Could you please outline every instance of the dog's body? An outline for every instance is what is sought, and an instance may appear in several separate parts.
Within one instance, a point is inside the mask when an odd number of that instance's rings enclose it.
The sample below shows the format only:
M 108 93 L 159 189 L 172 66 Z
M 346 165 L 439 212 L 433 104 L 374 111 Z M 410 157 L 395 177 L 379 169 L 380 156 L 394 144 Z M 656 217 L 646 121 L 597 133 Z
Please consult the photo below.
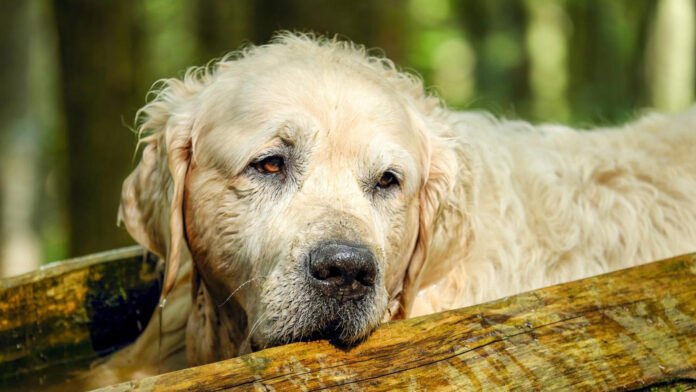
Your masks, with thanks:
M 470 305 L 557 283 L 569 281 L 696 250 L 696 203 L 693 197 L 696 178 L 696 109 L 678 116 L 648 115 L 638 121 L 616 129 L 577 130 L 555 125 L 536 126 L 516 121 L 498 121 L 486 115 L 455 112 L 450 118 L 456 137 L 474 153 L 477 170 L 472 203 L 462 204 L 465 189 L 454 190 L 443 214 L 449 221 L 433 239 L 430 269 L 432 277 L 425 278 L 412 316 Z
M 333 41 L 285 35 L 272 45 L 251 49 L 235 60 L 222 60 L 213 72 L 168 82 L 156 100 L 143 109 L 145 120 L 142 129 L 151 131 L 142 162 L 125 183 L 121 214 L 129 231 L 141 244 L 168 259 L 167 302 L 163 312 L 161 341 L 159 332 L 160 316 L 157 312 L 138 342 L 95 370 L 92 379 L 103 384 L 185 365 L 174 353 L 184 345 L 184 325 L 189 364 L 199 364 L 234 356 L 256 348 L 314 337 L 329 337 L 351 343 L 366 336 L 382 318 L 409 317 L 472 304 L 696 250 L 696 109 L 675 117 L 652 115 L 619 129 L 579 131 L 559 126 L 534 126 L 523 122 L 497 120 L 484 113 L 452 113 L 424 92 L 420 81 L 395 70 L 389 62 L 367 56 L 361 48 Z M 349 268 L 332 279 L 347 278 L 361 289 L 327 286 L 328 269 L 312 270 L 317 262 L 332 257 L 331 268 Z M 340 288 L 340 299 L 331 294 Z

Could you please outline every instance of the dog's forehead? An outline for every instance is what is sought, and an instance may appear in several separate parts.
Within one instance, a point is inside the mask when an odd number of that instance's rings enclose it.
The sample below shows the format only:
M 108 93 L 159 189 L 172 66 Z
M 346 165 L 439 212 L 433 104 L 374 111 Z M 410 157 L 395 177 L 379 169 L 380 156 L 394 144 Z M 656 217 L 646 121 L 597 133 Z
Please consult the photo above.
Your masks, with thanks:
M 329 67 L 325 69 L 315 64 L 296 63 L 268 68 L 233 81 L 225 80 L 211 84 L 209 95 L 215 97 L 206 101 L 215 103 L 206 112 L 210 113 L 204 143 L 233 160 L 232 165 L 238 169 L 257 151 L 275 138 L 311 140 L 324 146 L 326 152 L 343 154 L 356 157 L 361 154 L 389 154 L 418 156 L 422 148 L 402 98 L 392 91 L 386 83 L 382 83 L 364 70 L 352 70 L 347 67 Z
M 284 110 L 306 112 L 321 122 L 328 128 L 338 128 L 343 124 L 348 125 L 362 121 L 371 122 L 378 126 L 385 125 L 406 126 L 407 117 L 402 97 L 385 81 L 368 68 L 360 67 L 352 67 L 345 64 L 331 64 L 327 66 L 323 62 L 297 61 L 271 67 L 239 81 L 239 93 L 228 103 L 238 110 L 250 114 L 261 115 Z

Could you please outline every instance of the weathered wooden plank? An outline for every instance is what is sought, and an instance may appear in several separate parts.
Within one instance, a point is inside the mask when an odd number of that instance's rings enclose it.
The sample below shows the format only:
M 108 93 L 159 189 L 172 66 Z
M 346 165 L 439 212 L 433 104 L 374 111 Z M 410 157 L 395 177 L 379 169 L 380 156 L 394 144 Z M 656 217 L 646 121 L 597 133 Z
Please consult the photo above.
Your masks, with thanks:
M 674 384 L 685 390 L 696 385 L 696 254 L 693 254 L 531 292 L 481 305 L 383 325 L 366 342 L 349 349 L 336 347 L 324 341 L 287 345 L 216 363 L 104 388 L 103 392 L 112 391 L 297 390 L 341 389 L 356 390 L 425 390 L 458 389 L 492 390 L 505 389 L 534 390 L 620 390 L 658 387 L 667 388 Z
M 133 341 L 148 321 L 156 304 L 159 291 L 159 275 L 156 271 L 156 260 L 139 247 L 131 247 L 52 264 L 32 273 L 0 280 L 0 390 L 20 386 L 26 390 L 44 383 L 51 383 L 64 376 L 63 372 L 85 364 L 96 358 L 107 354 Z

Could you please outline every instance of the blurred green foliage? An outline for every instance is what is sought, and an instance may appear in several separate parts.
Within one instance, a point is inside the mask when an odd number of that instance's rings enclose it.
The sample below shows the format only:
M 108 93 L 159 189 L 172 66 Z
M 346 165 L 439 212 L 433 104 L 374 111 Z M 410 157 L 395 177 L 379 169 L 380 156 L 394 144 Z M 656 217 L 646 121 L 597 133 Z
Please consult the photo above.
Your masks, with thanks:
M 50 260 L 125 245 L 132 240 L 114 225 L 121 182 L 136 162 L 133 154 L 136 138 L 128 129 L 150 86 L 159 78 L 181 76 L 187 66 L 203 64 L 248 43 L 265 43 L 280 28 L 340 36 L 379 49 L 405 69 L 420 74 L 431 88 L 443 97 L 453 109 L 484 109 L 502 116 L 524 118 L 533 121 L 557 121 L 583 126 L 616 124 L 635 116 L 642 108 L 653 107 L 671 111 L 686 107 L 694 98 L 694 0 L 487 0 L 387 0 L 383 1 L 259 0 L 79 0 L 0 0 L 0 75 L 6 87 L 0 94 L 0 124 L 5 168 L 30 165 L 30 174 L 3 169 L 0 200 L 3 213 L 3 264 L 8 265 L 30 259 Z M 14 250 L 12 244 L 29 244 Z M 18 197 L 13 189 L 25 189 Z M 19 240 L 13 233 L 27 236 Z M 19 209 L 23 214 L 7 213 Z

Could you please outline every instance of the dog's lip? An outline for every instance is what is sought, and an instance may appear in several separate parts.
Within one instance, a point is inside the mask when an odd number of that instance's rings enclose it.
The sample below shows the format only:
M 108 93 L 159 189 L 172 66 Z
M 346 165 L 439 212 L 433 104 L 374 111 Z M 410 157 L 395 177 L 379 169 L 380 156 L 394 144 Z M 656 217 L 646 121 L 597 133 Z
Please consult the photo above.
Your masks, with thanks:
M 253 338 L 255 337 L 251 337 L 249 341 L 249 346 L 252 352 L 255 352 L 260 351 L 264 348 Z
M 263 337 L 253 336 L 249 337 L 249 347 L 253 353 L 265 349 L 292 343 L 325 340 L 339 347 L 348 347 L 358 343 L 361 339 L 355 339 L 355 336 L 342 336 L 344 331 L 341 327 L 342 322 L 338 319 L 331 319 L 323 326 L 298 338 L 285 341 L 269 336 Z M 362 336 L 370 335 L 369 334 L 358 334 Z

